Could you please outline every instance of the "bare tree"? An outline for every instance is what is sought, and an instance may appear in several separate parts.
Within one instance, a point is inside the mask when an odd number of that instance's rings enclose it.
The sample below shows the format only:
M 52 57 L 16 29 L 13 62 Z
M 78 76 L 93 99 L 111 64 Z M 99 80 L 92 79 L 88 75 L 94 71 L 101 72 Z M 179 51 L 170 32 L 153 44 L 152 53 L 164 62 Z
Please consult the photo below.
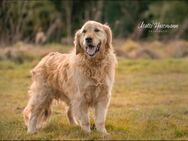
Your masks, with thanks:
M 67 43 L 70 44 L 71 42 L 72 35 L 71 37 L 72 34 L 71 33 L 72 26 L 71 21 L 72 17 L 71 16 L 72 12 L 72 8 L 73 4 L 72 0 L 67 0 L 63 2 L 63 3 L 65 7 L 66 21 L 66 25 L 67 29 L 66 27 L 67 37 Z
M 188 19 L 185 19 L 181 26 L 180 28 L 179 26 L 180 30 L 179 28 L 177 35 L 176 33 L 175 39 L 179 39 L 185 32 L 187 28 L 188 30 Z
M 49 27 L 46 33 L 46 39 L 47 41 L 54 32 L 55 32 L 55 30 L 61 27 L 62 23 L 60 18 L 56 18 L 56 19 Z
M 93 18 L 97 21 L 100 21 L 102 16 L 102 11 L 104 3 L 104 1 L 102 0 L 98 0 L 97 3 L 95 15 L 95 18 Z

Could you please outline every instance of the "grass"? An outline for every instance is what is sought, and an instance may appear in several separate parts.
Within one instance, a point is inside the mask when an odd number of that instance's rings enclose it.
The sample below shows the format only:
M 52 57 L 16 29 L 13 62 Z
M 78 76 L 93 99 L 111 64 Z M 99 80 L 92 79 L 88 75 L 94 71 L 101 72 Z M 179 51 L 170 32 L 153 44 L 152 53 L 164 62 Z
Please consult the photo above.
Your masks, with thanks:
M 25 62 L 19 65 L 9 61 L 0 61 L 0 121 L 0 139 L 8 140 L 17 139 L 27 140 L 40 139 L 100 139 L 123 139 L 132 140 L 130 139 L 159 140 L 166 139 L 170 140 L 174 139 L 187 140 L 188 138 L 188 79 L 188 59 L 175 59 L 153 60 L 133 60 L 119 59 L 118 64 L 115 84 L 113 90 L 113 94 L 107 117 L 106 125 L 107 129 L 110 134 L 109 136 L 103 136 L 95 131 L 89 134 L 84 133 L 79 127 L 73 127 L 69 125 L 64 112 L 64 107 L 60 104 L 54 104 L 53 113 L 46 127 L 37 133 L 38 134 L 30 135 L 26 134 L 26 131 L 21 113 L 27 102 L 27 91 L 31 81 L 29 70 L 35 65 L 37 61 L 32 62 Z

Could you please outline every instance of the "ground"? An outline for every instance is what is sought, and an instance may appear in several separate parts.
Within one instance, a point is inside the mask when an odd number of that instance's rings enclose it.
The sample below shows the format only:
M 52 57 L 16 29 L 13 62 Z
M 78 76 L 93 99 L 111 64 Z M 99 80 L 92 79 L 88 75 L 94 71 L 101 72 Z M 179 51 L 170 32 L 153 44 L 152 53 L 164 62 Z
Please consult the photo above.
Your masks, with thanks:
M 104 136 L 94 131 L 89 134 L 85 133 L 78 127 L 70 126 L 65 115 L 65 107 L 61 104 L 55 103 L 53 106 L 53 113 L 46 127 L 38 132 L 37 134 L 29 135 L 26 133 L 26 129 L 23 122 L 22 111 L 28 100 L 27 91 L 31 81 L 30 71 L 33 66 L 36 65 L 37 61 L 27 61 L 22 64 L 18 64 L 10 61 L 0 61 L 0 135 L 0 139 L 30 139 L 101 139 L 147 139 L 152 140 L 159 139 L 157 140 L 166 139 L 188 139 L 188 59 L 167 59 L 149 60 L 145 59 L 135 60 L 130 60 L 119 58 L 118 60 L 118 64 L 111 102 L 108 113 L 106 123 L 106 128 L 110 134 L 108 136 Z M 94 123 L 92 119 L 90 123 Z

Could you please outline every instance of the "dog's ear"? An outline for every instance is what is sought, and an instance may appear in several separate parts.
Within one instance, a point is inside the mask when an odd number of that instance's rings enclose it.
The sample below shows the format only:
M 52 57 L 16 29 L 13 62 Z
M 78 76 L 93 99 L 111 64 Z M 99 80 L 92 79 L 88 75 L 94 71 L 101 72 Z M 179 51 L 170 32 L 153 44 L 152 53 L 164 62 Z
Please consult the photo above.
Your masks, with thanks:
M 74 41 L 74 45 L 76 49 L 76 54 L 78 54 L 84 51 L 83 50 L 81 47 L 80 42 L 80 30 L 78 30 L 75 35 Z
M 106 46 L 110 48 L 112 47 L 112 32 L 110 27 L 106 24 L 103 25 L 105 31 L 107 35 L 107 37 Z

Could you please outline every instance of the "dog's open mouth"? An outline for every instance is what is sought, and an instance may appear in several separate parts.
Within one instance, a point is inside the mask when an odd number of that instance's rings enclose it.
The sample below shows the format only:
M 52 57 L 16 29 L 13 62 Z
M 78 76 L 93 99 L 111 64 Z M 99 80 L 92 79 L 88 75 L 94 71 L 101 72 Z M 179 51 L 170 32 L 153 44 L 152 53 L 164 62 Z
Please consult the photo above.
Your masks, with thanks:
M 91 44 L 90 44 L 86 47 L 86 51 L 89 56 L 94 56 L 99 50 L 101 45 L 101 41 L 97 46 L 95 46 Z

